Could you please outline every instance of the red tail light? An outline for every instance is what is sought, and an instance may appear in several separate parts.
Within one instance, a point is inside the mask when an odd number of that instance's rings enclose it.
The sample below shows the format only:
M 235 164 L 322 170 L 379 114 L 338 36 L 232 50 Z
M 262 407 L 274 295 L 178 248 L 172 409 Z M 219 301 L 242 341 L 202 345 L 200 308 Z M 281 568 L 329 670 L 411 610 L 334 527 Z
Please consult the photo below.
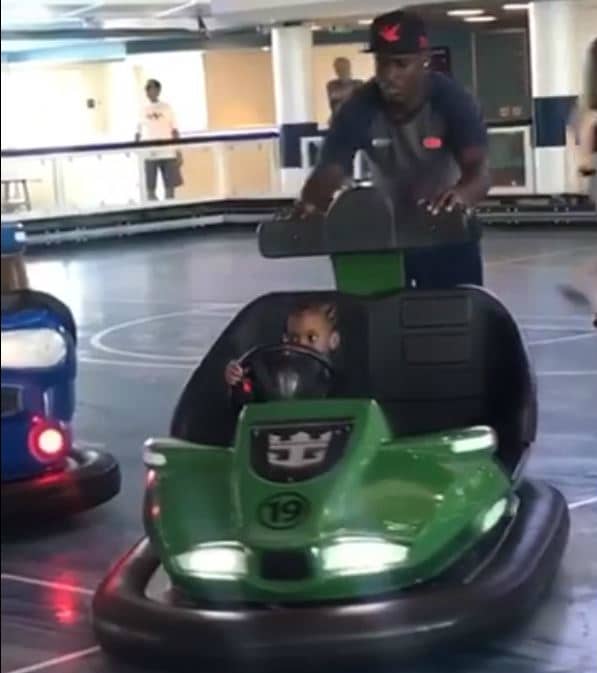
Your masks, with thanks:
M 31 454 L 37 459 L 43 462 L 51 462 L 62 458 L 68 449 L 68 440 L 66 431 L 59 424 L 42 419 L 44 418 L 34 417 L 32 423 L 28 437 L 28 443 Z

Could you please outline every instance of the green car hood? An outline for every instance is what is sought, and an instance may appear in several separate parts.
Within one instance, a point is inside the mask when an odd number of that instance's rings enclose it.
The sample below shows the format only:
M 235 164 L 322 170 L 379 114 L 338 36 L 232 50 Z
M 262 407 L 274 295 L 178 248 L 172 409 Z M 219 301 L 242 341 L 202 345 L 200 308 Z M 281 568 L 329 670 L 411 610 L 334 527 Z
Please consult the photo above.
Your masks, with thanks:
M 481 427 L 430 435 L 394 439 L 381 409 L 375 402 L 359 400 L 328 400 L 249 405 L 239 417 L 235 446 L 227 448 L 196 445 L 170 439 L 149 441 L 144 458 L 149 468 L 145 510 L 145 527 L 173 582 L 197 598 L 215 600 L 326 600 L 398 589 L 429 579 L 446 569 L 507 513 L 511 505 L 511 482 L 494 459 L 495 437 L 490 428 Z

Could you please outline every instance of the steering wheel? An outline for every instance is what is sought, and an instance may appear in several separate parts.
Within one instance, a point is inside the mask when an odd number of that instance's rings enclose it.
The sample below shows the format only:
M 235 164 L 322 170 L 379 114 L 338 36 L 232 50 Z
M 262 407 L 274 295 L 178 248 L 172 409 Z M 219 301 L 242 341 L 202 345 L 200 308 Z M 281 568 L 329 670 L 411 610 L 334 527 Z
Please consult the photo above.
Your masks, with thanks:
M 233 389 L 234 396 L 241 403 L 325 397 L 329 394 L 334 377 L 334 368 L 328 356 L 307 347 L 291 344 L 258 345 L 240 358 L 239 363 L 244 372 L 243 380 Z

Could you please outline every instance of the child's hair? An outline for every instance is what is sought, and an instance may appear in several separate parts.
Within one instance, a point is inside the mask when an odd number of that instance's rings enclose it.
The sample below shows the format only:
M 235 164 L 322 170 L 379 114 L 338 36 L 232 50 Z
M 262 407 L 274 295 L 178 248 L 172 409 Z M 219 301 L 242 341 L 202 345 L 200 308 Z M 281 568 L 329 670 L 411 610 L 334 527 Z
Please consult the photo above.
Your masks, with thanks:
M 306 313 L 314 313 L 322 315 L 328 322 L 333 331 L 336 329 L 338 324 L 338 313 L 336 305 L 330 302 L 324 302 L 313 300 L 306 300 L 296 304 L 287 317 L 298 317 Z

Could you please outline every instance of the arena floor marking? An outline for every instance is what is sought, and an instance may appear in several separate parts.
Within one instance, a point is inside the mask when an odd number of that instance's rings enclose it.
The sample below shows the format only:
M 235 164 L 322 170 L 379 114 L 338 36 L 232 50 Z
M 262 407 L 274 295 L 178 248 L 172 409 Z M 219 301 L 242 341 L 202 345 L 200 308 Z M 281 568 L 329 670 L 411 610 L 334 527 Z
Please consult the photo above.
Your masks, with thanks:
M 61 591 L 80 594 L 88 596 L 93 596 L 96 591 L 86 588 L 71 584 L 39 579 L 21 575 L 8 573 L 0 573 L 0 579 L 3 581 L 13 582 L 46 588 Z
M 102 650 L 98 645 L 77 651 L 40 662 L 40 663 L 27 666 L 9 671 L 6 673 L 37 673 L 38 671 L 42 671 L 64 664 L 79 660 L 100 652 Z
M 597 504 L 597 495 L 583 500 L 572 503 L 568 506 L 571 511 Z
M 594 330 L 590 332 L 584 332 L 580 334 L 570 335 L 566 336 L 540 340 L 528 342 L 528 346 L 539 346 L 556 344 L 577 341 L 595 338 L 597 337 L 597 330 Z
M 556 377 L 593 376 L 597 376 L 597 370 L 554 370 L 552 371 L 539 371 L 535 372 L 537 376 L 546 377 Z
M 162 354 L 145 353 L 107 346 L 102 342 L 106 337 L 116 332 L 158 321 L 178 317 L 192 316 L 228 318 L 233 317 L 229 305 L 223 310 L 214 308 L 218 305 L 212 305 L 208 308 L 197 308 L 154 315 L 115 324 L 100 331 L 93 335 L 90 340 L 90 345 L 97 350 L 113 355 L 150 360 L 197 363 L 197 355 L 189 356 L 181 356 Z
M 499 258 L 494 260 L 489 260 L 485 262 L 485 266 L 490 267 L 496 266 L 504 264 L 517 263 L 545 258 L 546 259 L 557 257 L 563 255 L 574 254 L 580 252 L 586 252 L 588 247 L 584 246 L 582 247 L 576 247 L 564 250 L 553 251 L 533 254 L 523 256 Z
M 96 358 L 85 355 L 81 355 L 77 358 L 79 363 L 101 366 L 111 366 L 133 368 L 150 368 L 177 369 L 190 372 L 193 368 L 193 362 L 189 361 L 187 364 L 168 362 L 145 361 L 137 360 L 133 361 L 125 359 L 120 359 Z M 203 355 L 199 355 L 197 363 L 202 359 Z

